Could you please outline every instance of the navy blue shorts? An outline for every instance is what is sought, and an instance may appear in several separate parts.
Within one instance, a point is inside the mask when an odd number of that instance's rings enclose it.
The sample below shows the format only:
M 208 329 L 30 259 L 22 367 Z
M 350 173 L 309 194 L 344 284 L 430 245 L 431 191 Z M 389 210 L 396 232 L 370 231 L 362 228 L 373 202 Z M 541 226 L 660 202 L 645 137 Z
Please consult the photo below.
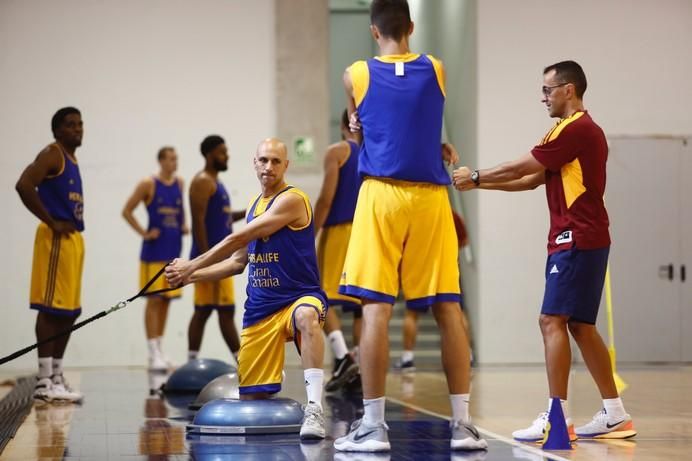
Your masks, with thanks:
M 599 249 L 587 250 L 571 249 L 554 253 L 548 256 L 545 271 L 546 283 L 543 303 L 541 310 L 541 314 L 568 316 L 570 320 L 591 324 L 595 324 L 597 319 L 608 260 L 609 247 Z

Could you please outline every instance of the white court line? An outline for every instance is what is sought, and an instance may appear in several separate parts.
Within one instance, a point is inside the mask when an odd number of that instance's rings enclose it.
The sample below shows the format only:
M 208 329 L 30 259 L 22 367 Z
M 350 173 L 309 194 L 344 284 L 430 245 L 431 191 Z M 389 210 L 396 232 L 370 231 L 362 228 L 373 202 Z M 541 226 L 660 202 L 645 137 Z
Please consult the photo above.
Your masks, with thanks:
M 568 459 L 522 443 L 495 433 L 477 426 L 476 425 L 477 430 L 487 436 L 505 443 L 522 449 L 530 453 L 555 461 L 572 461 Z M 390 397 L 386 397 L 387 400 L 399 405 L 407 407 L 420 412 L 446 420 L 451 421 L 450 417 L 431 411 L 425 409 L 421 407 Z

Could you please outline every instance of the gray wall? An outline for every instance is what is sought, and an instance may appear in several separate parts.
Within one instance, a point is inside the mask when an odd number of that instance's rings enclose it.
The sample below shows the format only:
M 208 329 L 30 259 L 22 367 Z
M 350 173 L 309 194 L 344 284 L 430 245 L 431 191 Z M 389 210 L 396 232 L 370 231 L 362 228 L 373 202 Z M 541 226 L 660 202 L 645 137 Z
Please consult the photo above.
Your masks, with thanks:
M 226 138 L 230 152 L 229 170 L 220 176 L 227 186 L 236 210 L 244 207 L 259 188 L 251 168 L 251 157 L 259 140 L 275 133 L 275 112 L 274 8 L 272 0 L 240 1 L 211 0 L 199 3 L 166 0 L 105 2 L 32 0 L 0 2 L 0 100 L 3 106 L 0 116 L 0 139 L 4 139 L 0 161 L 0 214 L 3 218 L 4 263 L 0 269 L 0 281 L 4 295 L 2 307 L 6 320 L 0 328 L 0 356 L 33 343 L 35 312 L 28 309 L 29 279 L 36 219 L 22 205 L 13 187 L 21 172 L 43 147 L 52 141 L 50 118 L 59 107 L 73 104 L 82 110 L 85 127 L 83 147 L 77 153 L 84 181 L 86 254 L 82 298 L 84 319 L 137 292 L 140 240 L 119 215 L 124 203 L 139 179 L 157 171 L 156 152 L 165 143 L 178 148 L 180 173 L 187 181 L 204 166 L 198 145 L 206 134 L 217 133 Z M 66 356 L 66 365 L 144 365 L 146 361 L 142 302 L 138 302 L 75 333 Z M 165 349 L 178 364 L 185 358 L 187 322 L 192 313 L 192 288 L 187 288 L 182 300 L 173 302 L 164 342 Z M 209 323 L 201 352 L 207 357 L 229 358 L 214 318 Z M 4 366 L 8 368 L 35 368 L 34 352 Z M 244 300 L 244 275 L 235 279 L 239 321 Z M 184 240 L 184 255 L 189 252 L 190 238 Z
M 295 173 L 320 173 L 322 165 L 321 158 L 328 144 L 329 105 L 328 74 L 328 54 L 329 12 L 327 0 L 295 0 L 289 1 L 275 0 L 276 15 L 275 19 L 276 29 L 276 94 L 277 114 L 276 119 L 278 135 L 289 144 L 290 156 L 292 162 L 291 171 Z M 302 161 L 295 156 L 294 141 L 296 137 L 310 137 L 314 142 L 314 155 L 310 161 Z

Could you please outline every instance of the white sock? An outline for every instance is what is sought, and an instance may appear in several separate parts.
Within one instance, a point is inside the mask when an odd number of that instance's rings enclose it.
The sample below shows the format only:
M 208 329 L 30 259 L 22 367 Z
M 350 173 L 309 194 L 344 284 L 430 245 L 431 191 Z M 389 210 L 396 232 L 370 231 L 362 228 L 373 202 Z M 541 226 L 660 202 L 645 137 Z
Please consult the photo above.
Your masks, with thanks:
M 467 394 L 450 394 L 450 400 L 452 408 L 452 417 L 453 421 L 469 422 L 470 417 L 469 414 L 469 406 L 470 394 L 466 393 Z
M 344 358 L 348 352 L 348 350 L 343 334 L 341 330 L 335 330 L 327 335 L 332 351 L 336 359 L 340 360 Z
M 163 337 L 161 336 L 156 338 L 155 337 L 156 343 L 156 344 L 159 355 L 163 356 L 162 345 L 162 341 Z
M 39 357 L 38 362 L 39 363 L 38 376 L 39 379 L 50 378 L 53 373 L 53 364 L 52 366 L 53 358 L 51 357 Z
M 322 369 L 314 368 L 304 369 L 304 374 L 307 396 L 308 403 L 313 403 L 318 404 L 321 408 L 323 382 L 324 378 L 324 372 Z
M 560 399 L 561 407 L 564 416 L 566 421 L 569 419 L 569 407 L 567 401 L 567 400 Z M 552 399 L 550 397 L 548 400 L 548 412 L 549 414 L 552 403 Z
M 62 375 L 63 373 L 63 369 L 62 365 L 63 359 L 61 358 L 57 358 L 53 357 L 52 364 L 52 375 Z
M 147 339 L 147 344 L 149 356 L 150 358 L 155 357 L 159 355 L 159 347 L 158 340 L 157 338 Z
M 606 412 L 608 418 L 608 422 L 611 423 L 620 422 L 625 418 L 626 414 L 623 403 L 620 397 L 609 399 L 603 399 L 603 406 Z
M 405 350 L 402 352 L 401 359 L 402 363 L 408 362 L 412 362 L 414 359 L 414 351 L 410 350 Z
M 191 360 L 197 359 L 198 355 L 199 355 L 199 351 L 188 350 L 188 361 Z
M 362 420 L 362 424 L 372 427 L 382 425 L 385 421 L 385 397 L 382 397 L 374 399 L 363 399 L 364 411 L 364 415 Z

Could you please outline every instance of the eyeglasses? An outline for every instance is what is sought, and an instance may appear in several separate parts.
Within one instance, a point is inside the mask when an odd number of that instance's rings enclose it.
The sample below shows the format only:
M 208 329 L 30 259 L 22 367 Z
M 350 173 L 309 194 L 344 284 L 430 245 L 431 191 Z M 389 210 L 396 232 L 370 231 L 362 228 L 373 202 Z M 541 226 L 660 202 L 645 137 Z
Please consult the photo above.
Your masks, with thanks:
M 543 86 L 542 89 L 542 94 L 546 97 L 550 96 L 550 93 L 551 95 L 553 89 L 564 86 L 569 84 L 571 82 L 566 82 L 551 86 Z

